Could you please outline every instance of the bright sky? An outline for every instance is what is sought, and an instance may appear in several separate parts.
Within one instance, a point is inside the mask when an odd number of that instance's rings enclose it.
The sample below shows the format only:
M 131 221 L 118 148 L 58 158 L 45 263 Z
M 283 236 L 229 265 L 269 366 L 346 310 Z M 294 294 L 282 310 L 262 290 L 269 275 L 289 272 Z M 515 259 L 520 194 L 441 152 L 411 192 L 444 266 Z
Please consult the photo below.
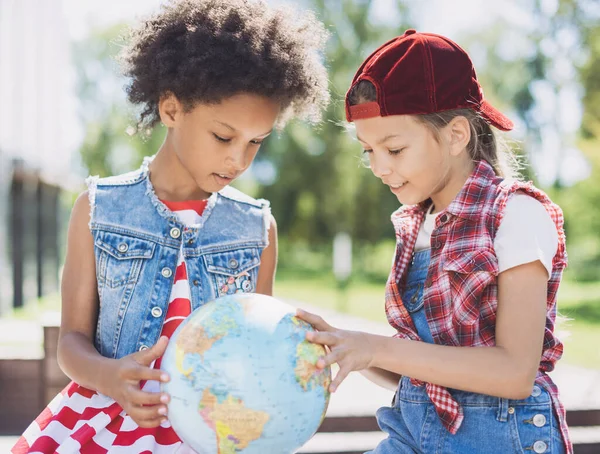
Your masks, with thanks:
M 128 21 L 133 20 L 138 16 L 147 14 L 153 11 L 163 2 L 160 0 L 106 0 L 102 1 L 92 0 L 62 0 L 63 10 L 68 22 L 69 32 L 70 36 L 74 39 L 80 39 L 84 37 L 96 26 L 108 25 L 120 21 Z
M 502 2 L 484 2 L 480 0 L 429 0 L 425 3 L 414 0 L 413 4 L 413 17 L 419 30 L 427 31 L 446 35 L 457 40 L 468 31 L 472 33 L 489 26 L 495 21 L 503 19 L 523 29 L 529 29 L 536 26 L 516 0 L 506 0 Z M 68 33 L 73 40 L 83 39 L 93 28 L 105 26 L 118 21 L 133 21 L 136 17 L 143 16 L 156 9 L 164 0 L 105 0 L 101 2 L 94 0 L 62 0 L 64 13 L 68 23 Z M 551 158 L 560 152 L 560 147 L 566 147 L 549 131 L 541 147 L 546 151 L 534 162 L 542 183 L 549 182 L 556 173 L 557 160 Z M 546 106 L 545 112 L 561 112 L 569 133 L 577 130 L 581 116 L 581 108 L 577 90 L 573 89 L 570 94 L 567 90 L 560 100 L 560 106 L 552 105 Z M 562 167 L 568 171 L 562 173 L 566 181 L 574 181 L 586 175 L 587 165 L 576 150 L 566 144 L 567 160 Z M 390 22 L 389 12 L 395 10 L 393 5 L 398 0 L 376 0 L 376 7 L 374 18 Z M 558 0 L 541 0 L 542 7 L 550 14 L 556 7 Z M 515 46 L 511 46 L 511 42 L 508 38 L 505 43 L 499 43 L 500 49 L 503 44 L 506 52 L 514 52 Z M 523 130 L 519 131 L 521 125 L 517 124 L 517 136 L 523 137 Z M 556 104 L 556 96 L 546 96 L 548 100 L 553 99 Z M 477 67 L 478 55 L 472 55 Z M 539 91 L 543 95 L 544 86 Z M 272 0 L 278 4 L 280 0 Z
M 415 2 L 419 26 L 433 32 L 452 35 L 458 31 L 476 28 L 481 28 L 493 21 L 496 15 L 519 10 L 514 1 L 502 2 L 505 7 L 501 9 L 491 4 L 484 5 L 480 0 L 454 0 L 450 3 L 446 0 L 430 0 L 426 2 Z M 94 0 L 62 0 L 65 15 L 69 23 L 69 31 L 72 38 L 78 39 L 86 35 L 93 25 L 107 25 L 122 20 L 132 20 L 137 16 L 142 16 L 154 11 L 164 0 L 105 0 L 101 2 Z M 389 19 L 389 12 L 395 9 L 394 4 L 396 0 L 375 0 L 377 8 L 376 17 L 384 19 Z

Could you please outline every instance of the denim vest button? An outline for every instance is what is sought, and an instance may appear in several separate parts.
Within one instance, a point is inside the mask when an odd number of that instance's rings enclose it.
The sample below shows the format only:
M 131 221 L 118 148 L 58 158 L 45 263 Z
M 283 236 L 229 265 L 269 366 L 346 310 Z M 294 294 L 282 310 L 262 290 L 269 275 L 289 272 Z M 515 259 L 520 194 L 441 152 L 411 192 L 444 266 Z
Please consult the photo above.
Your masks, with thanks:
M 198 286 L 199 284 L 199 280 L 195 279 L 193 282 L 194 286 Z
M 161 272 L 162 276 L 166 278 L 170 278 L 172 275 L 172 270 L 166 267 L 164 268 L 163 268 Z
M 170 236 L 175 239 L 179 238 L 181 234 L 181 230 L 178 228 L 175 227 L 170 230 Z
M 239 264 L 239 262 L 235 259 L 231 258 L 233 259 L 230 259 L 228 264 L 231 269 L 235 269 L 238 268 Z
M 514 415 L 515 411 L 514 407 L 509 407 L 508 409 L 508 413 L 512 415 L 513 413 Z
M 149 347 L 145 345 L 142 345 L 139 349 L 139 351 L 143 351 L 148 350 Z
M 545 426 L 546 422 L 546 417 L 542 414 L 536 414 L 533 418 L 533 424 L 537 427 L 541 427 Z
M 157 306 L 153 308 L 152 307 L 151 313 L 153 317 L 157 318 L 161 316 L 163 312 L 161 308 Z
M 535 442 L 533 446 L 533 449 L 535 453 L 545 453 L 547 450 L 547 444 L 543 441 L 539 440 Z
M 541 389 L 539 386 L 535 385 L 534 386 L 531 395 L 533 397 L 539 397 L 541 394 Z
M 122 243 L 118 245 L 118 250 L 123 253 L 127 251 L 128 249 L 128 245 L 126 243 Z

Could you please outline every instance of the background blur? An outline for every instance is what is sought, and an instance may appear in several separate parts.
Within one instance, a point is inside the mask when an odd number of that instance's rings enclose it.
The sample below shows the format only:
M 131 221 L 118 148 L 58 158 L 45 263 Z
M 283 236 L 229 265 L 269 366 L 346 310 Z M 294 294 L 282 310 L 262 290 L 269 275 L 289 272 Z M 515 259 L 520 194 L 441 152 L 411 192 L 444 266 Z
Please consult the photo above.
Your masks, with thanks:
M 267 140 L 251 169 L 235 185 L 253 196 L 270 199 L 281 237 L 275 296 L 312 308 L 335 325 L 388 334 L 384 311 L 384 287 L 394 251 L 394 235 L 389 216 L 398 206 L 396 198 L 361 163 L 361 148 L 344 126 L 343 97 L 357 67 L 378 45 L 410 28 L 447 35 L 466 49 L 472 57 L 487 98 L 513 120 L 517 128 L 505 137 L 527 164 L 523 172 L 564 208 L 570 264 L 559 293 L 559 310 L 567 319 L 557 328 L 565 343 L 565 355 L 554 374 L 563 396 L 577 453 L 600 453 L 600 187 L 600 3 L 596 0 L 522 0 L 518 1 L 442 0 L 301 0 L 295 2 L 313 10 L 331 31 L 326 57 L 333 100 L 322 123 L 315 128 L 296 122 Z M 7 451 L 28 424 L 68 381 L 58 366 L 56 355 L 60 308 L 60 277 L 70 210 L 87 174 L 106 176 L 137 168 L 143 157 L 157 152 L 166 132 L 160 127 L 141 135 L 131 135 L 136 114 L 125 100 L 124 81 L 114 58 L 125 42 L 127 26 L 160 6 L 162 0 L 0 0 L 0 403 L 0 451 Z M 376 408 L 389 402 L 390 394 L 353 373 L 333 397 L 324 423 L 307 452 L 331 452 L 332 446 L 343 451 L 344 443 L 359 453 L 374 447 L 381 435 L 373 417 Z
M 506 137 L 529 164 L 524 173 L 561 205 L 565 214 L 570 263 L 560 295 L 559 310 L 571 320 L 560 327 L 571 334 L 566 339 L 565 361 L 590 368 L 600 368 L 600 149 L 600 2 L 593 0 L 534 0 L 483 2 L 475 0 L 431 1 L 303 0 L 302 5 L 315 11 L 332 32 L 326 54 L 333 100 L 318 128 L 295 122 L 265 143 L 250 171 L 235 185 L 254 196 L 270 199 L 280 231 L 280 262 L 276 286 L 276 295 L 382 322 L 384 318 L 383 293 L 395 242 L 389 216 L 397 207 L 397 199 L 361 163 L 361 148 L 344 127 L 343 97 L 357 66 L 380 44 L 408 28 L 444 34 L 461 44 L 471 55 L 488 99 L 514 120 L 517 128 Z M 129 135 L 136 113 L 126 104 L 121 75 L 113 58 L 123 46 L 127 25 L 161 5 L 159 0 L 0 0 L 0 259 L 0 316 L 5 320 L 38 320 L 43 313 L 60 310 L 58 291 L 69 211 L 88 174 L 110 175 L 137 168 L 143 156 L 155 154 L 166 131 L 158 127 L 146 137 Z M 351 235 L 351 273 L 348 279 L 337 279 L 333 271 L 333 243 L 337 234 Z M 0 340 L 0 354 L 18 355 L 21 341 L 4 338 Z M 350 263 L 342 248 L 340 257 Z

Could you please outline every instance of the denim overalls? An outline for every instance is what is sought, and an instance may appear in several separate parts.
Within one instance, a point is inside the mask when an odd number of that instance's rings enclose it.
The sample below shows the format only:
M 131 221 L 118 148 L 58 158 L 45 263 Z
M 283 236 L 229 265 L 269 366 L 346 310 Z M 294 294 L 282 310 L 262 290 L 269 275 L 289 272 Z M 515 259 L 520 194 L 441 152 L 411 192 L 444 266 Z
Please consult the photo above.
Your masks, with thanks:
M 95 337 L 95 347 L 104 357 L 119 358 L 154 345 L 158 340 L 166 313 L 180 250 L 184 257 L 190 289 L 192 311 L 218 297 L 237 292 L 254 292 L 262 252 L 268 243 L 268 229 L 270 214 L 268 202 L 253 199 L 230 187 L 211 195 L 198 225 L 186 226 L 155 195 L 149 176 L 148 158 L 139 170 L 124 175 L 101 179 L 93 176 L 87 180 L 91 211 L 90 227 L 93 236 L 98 290 L 100 306 Z
M 564 453 L 564 446 L 549 394 L 541 386 L 535 385 L 531 396 L 523 400 L 513 400 L 450 389 L 448 389 L 464 410 L 464 420 L 456 435 L 452 435 L 442 424 L 423 386 L 414 386 L 408 377 L 402 377 L 391 407 L 382 407 L 377 412 L 377 419 L 380 427 L 389 437 L 383 441 L 370 454 L 400 454 L 407 453 L 452 454 Z M 430 249 L 414 252 L 402 300 L 410 314 L 420 337 L 425 342 L 434 343 L 425 315 L 423 295 L 423 284 L 426 279 L 430 260 Z

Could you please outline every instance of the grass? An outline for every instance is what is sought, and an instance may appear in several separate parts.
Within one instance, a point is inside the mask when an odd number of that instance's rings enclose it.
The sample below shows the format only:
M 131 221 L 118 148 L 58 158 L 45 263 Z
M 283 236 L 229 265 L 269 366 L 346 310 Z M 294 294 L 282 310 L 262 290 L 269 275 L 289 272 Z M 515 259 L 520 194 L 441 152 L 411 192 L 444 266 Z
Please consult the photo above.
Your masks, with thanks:
M 566 332 L 562 337 L 565 347 L 564 360 L 569 363 L 591 368 L 600 369 L 600 282 L 581 283 L 565 280 L 561 285 L 559 292 L 558 307 L 560 314 L 567 319 L 559 324 L 557 332 Z
M 36 301 L 32 301 L 23 307 L 15 309 L 9 317 L 19 320 L 38 320 L 44 313 L 51 312 L 59 312 L 61 307 L 60 294 L 53 294 L 45 297 L 40 298 Z
M 333 276 L 328 275 L 317 277 L 295 277 L 278 275 L 274 292 L 275 296 L 283 299 L 299 301 L 311 306 L 334 310 L 356 316 L 387 324 L 384 307 L 384 284 L 366 283 L 352 284 L 344 290 L 339 289 Z
M 384 309 L 384 283 L 352 282 L 344 292 L 338 289 L 335 279 L 330 274 L 312 275 L 301 275 L 283 270 L 278 274 L 275 286 L 275 296 L 284 299 L 299 301 L 311 306 L 340 311 L 355 316 L 387 324 Z M 600 282 L 588 283 L 581 283 L 565 280 L 561 285 L 559 293 L 559 312 L 567 319 L 558 325 L 557 330 L 565 345 L 564 362 L 589 368 L 600 369 Z M 24 308 L 14 311 L 12 317 L 18 319 L 38 319 L 41 313 L 60 310 L 60 300 L 58 294 L 42 299 L 36 304 L 29 304 Z

